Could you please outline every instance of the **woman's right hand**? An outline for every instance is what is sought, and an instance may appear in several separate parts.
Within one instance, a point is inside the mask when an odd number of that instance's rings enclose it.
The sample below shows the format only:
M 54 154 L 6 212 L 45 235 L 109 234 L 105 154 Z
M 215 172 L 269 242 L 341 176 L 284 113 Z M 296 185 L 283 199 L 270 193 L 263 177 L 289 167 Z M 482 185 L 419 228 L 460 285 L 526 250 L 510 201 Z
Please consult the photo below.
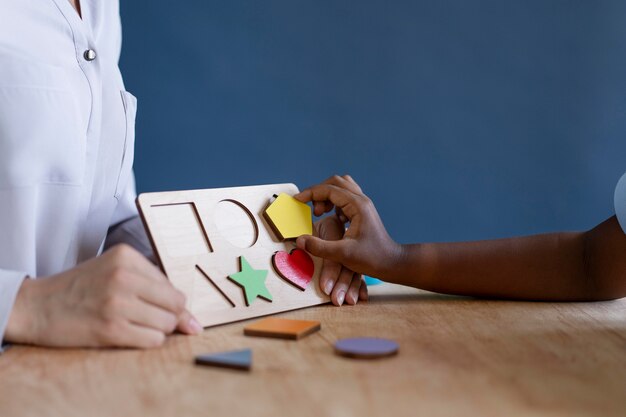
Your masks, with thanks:
M 325 240 L 312 236 L 300 236 L 297 240 L 298 247 L 309 252 L 315 256 L 337 262 L 357 273 L 365 274 L 387 280 L 394 275 L 393 266 L 398 262 L 402 255 L 402 246 L 396 243 L 388 234 L 373 203 L 363 192 L 357 183 L 349 175 L 343 176 L 333 176 L 321 184 L 305 189 L 294 197 L 303 203 L 313 202 L 315 215 L 319 216 L 334 209 L 338 218 L 344 223 L 349 223 L 348 227 L 342 239 L 333 241 Z
M 118 245 L 99 256 L 60 274 L 34 280 L 26 279 L 19 291 L 5 333 L 5 340 L 10 342 L 62 347 L 123 347 L 150 348 L 162 345 L 167 335 L 177 329 L 185 334 L 198 334 L 202 329 L 198 322 L 185 308 L 185 296 L 170 283 L 160 270 L 134 249 L 126 245 Z

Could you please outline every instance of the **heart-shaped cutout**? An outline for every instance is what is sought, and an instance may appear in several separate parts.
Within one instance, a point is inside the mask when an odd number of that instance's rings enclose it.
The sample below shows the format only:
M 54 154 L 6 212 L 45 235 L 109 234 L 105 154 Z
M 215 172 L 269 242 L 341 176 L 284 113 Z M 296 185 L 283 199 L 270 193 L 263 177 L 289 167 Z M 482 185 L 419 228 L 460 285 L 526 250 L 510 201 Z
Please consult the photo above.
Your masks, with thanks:
M 312 258 L 308 253 L 300 249 L 294 249 L 289 253 L 283 251 L 279 251 L 274 254 L 272 258 L 272 262 L 275 270 L 283 279 L 304 291 L 312 279 L 315 271 L 315 266 Z

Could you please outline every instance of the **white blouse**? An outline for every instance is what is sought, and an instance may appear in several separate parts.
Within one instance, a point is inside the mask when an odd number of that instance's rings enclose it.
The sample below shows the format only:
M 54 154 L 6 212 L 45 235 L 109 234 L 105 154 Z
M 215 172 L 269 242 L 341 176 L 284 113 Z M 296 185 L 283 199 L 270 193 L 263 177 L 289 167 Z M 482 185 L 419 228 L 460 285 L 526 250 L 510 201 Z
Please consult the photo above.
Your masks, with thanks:
M 63 271 L 100 253 L 110 227 L 136 217 L 134 180 L 132 172 L 136 99 L 125 90 L 118 64 L 121 45 L 121 27 L 118 0 L 81 0 L 82 20 L 68 0 L 0 0 L 0 338 L 1 342 L 16 294 L 24 277 L 43 277 Z

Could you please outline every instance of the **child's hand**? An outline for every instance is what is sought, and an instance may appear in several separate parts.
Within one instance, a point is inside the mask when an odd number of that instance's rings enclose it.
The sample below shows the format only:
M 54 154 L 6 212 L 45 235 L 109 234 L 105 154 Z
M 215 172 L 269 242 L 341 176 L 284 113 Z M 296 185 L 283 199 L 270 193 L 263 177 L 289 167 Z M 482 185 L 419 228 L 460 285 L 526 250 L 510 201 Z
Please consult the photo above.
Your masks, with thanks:
M 402 257 L 402 247 L 390 238 L 382 222 L 372 201 L 364 194 L 359 186 L 351 177 L 346 175 L 342 177 L 338 176 L 331 177 L 323 183 L 306 189 L 294 197 L 304 203 L 312 201 L 314 205 L 314 215 L 319 216 L 335 208 L 337 217 L 343 223 L 350 223 L 342 239 L 338 240 L 326 240 L 311 236 L 300 236 L 297 241 L 298 247 L 307 251 L 316 256 L 340 263 L 353 271 L 385 279 L 389 277 L 392 267 Z
M 361 275 L 343 266 L 339 263 L 328 259 L 324 259 L 321 273 L 319 279 L 319 285 L 321 290 L 326 294 L 330 296 L 334 305 L 340 306 L 345 302 L 351 305 L 355 305 L 359 300 L 363 301 L 367 301 L 368 297 L 367 287 Z M 315 222 L 315 231 L 314 235 L 320 237 L 321 239 L 334 241 L 342 238 L 345 232 L 345 228 L 344 223 L 334 216 L 328 216 Z

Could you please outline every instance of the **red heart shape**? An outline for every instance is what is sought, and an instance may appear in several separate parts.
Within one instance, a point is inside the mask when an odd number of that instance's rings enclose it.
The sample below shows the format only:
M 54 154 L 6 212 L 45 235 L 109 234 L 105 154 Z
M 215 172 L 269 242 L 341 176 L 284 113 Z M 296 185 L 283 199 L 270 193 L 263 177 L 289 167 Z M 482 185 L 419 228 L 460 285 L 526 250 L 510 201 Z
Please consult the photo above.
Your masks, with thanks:
M 312 258 L 308 253 L 300 249 L 294 249 L 289 253 L 283 251 L 279 251 L 274 254 L 272 258 L 272 262 L 275 270 L 282 278 L 304 291 L 313 277 L 315 266 Z

